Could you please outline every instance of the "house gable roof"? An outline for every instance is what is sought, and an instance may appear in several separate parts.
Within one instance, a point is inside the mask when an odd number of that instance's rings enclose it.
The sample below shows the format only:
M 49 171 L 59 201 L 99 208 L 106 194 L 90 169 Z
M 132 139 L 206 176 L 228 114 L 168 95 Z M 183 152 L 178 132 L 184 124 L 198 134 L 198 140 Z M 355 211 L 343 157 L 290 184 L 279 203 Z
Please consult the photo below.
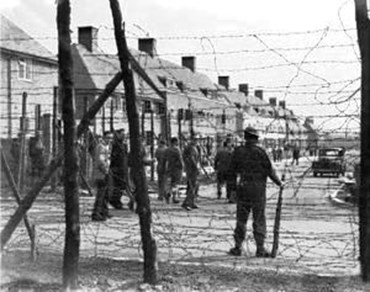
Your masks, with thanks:
M 28 34 L 9 20 L 4 16 L 0 14 L 0 24 L 1 34 L 0 49 L 27 55 L 37 58 L 43 59 L 50 62 L 56 63 L 58 59 L 54 55 Z
M 116 73 L 120 71 L 120 64 L 117 56 L 98 51 L 91 52 L 82 45 L 78 44 L 73 44 L 73 49 L 75 80 L 76 89 L 97 90 L 102 90 L 105 86 Z M 203 88 L 213 90 L 217 88 L 206 75 L 199 73 L 193 72 L 187 68 L 175 64 L 166 60 L 161 59 L 157 57 L 152 57 L 145 53 L 130 48 L 130 52 L 160 91 L 168 89 L 160 80 L 162 78 L 166 80 L 171 80 L 183 83 L 186 91 L 198 91 Z M 137 92 L 143 97 L 148 96 L 152 99 L 158 99 L 157 95 L 153 93 L 150 87 L 136 74 L 134 74 Z M 120 90 L 123 92 L 123 88 Z
M 92 53 L 87 50 L 83 45 L 73 44 L 72 47 L 72 52 L 74 68 L 74 78 L 75 86 L 76 90 L 89 91 L 96 91 L 103 90 L 110 80 L 120 71 L 120 67 L 116 64 L 114 59 L 98 52 Z M 115 90 L 123 92 L 123 87 L 118 86 Z
M 152 57 L 145 53 L 130 48 L 132 54 L 140 64 L 144 70 L 153 76 L 159 77 L 163 77 L 167 79 L 177 81 L 181 81 L 184 85 L 186 90 L 193 91 L 198 91 L 203 88 L 206 89 L 215 90 L 216 88 L 212 81 L 204 74 L 196 72 L 193 72 L 189 69 L 164 59 L 156 57 L 157 56 Z

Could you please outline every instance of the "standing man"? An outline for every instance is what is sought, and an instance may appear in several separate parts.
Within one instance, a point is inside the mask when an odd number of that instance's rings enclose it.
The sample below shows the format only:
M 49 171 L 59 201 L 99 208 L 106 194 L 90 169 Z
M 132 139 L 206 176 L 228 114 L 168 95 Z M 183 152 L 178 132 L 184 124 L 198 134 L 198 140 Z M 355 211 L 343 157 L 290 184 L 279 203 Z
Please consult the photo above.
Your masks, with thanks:
M 157 169 L 158 189 L 158 200 L 162 201 L 165 197 L 166 193 L 166 183 L 165 162 L 166 162 L 165 155 L 167 149 L 165 140 L 159 140 L 159 145 L 155 152 L 155 157 L 157 161 Z
M 166 203 L 170 203 L 170 197 L 172 194 L 172 202 L 176 204 L 179 203 L 178 196 L 178 185 L 181 181 L 184 164 L 181 152 L 178 146 L 179 142 L 178 143 L 178 138 L 174 137 L 171 140 L 171 145 L 167 149 L 165 153 L 165 175 L 169 178 L 170 182 L 170 192 L 166 194 L 165 199 L 166 199 Z
M 277 161 L 280 162 L 282 161 L 283 151 L 282 147 L 280 146 L 278 146 L 277 153 Z
M 200 154 L 198 150 L 196 142 L 195 137 L 191 137 L 189 144 L 185 148 L 183 152 L 183 156 L 184 160 L 186 176 L 187 180 L 187 186 L 186 197 L 182 205 L 183 208 L 188 211 L 199 207 L 195 204 L 195 197 L 197 196 L 199 187 L 197 179 L 199 172 L 198 165 L 200 162 Z
M 125 133 L 124 129 L 119 129 L 114 132 L 114 135 L 110 159 L 111 162 L 110 167 L 110 174 L 112 178 L 112 188 L 109 200 L 109 203 L 116 209 L 124 209 L 121 200 L 122 192 L 126 190 L 127 186 L 128 178 L 128 147 L 125 140 Z
M 266 220 L 265 216 L 266 196 L 266 182 L 268 176 L 276 184 L 282 188 L 283 184 L 277 176 L 274 170 L 271 162 L 266 152 L 261 147 L 257 145 L 258 141 L 258 133 L 253 127 L 247 127 L 244 132 L 245 136 L 245 145 L 240 147 L 236 148 L 232 156 L 230 167 L 230 173 L 236 181 L 237 191 L 237 220 L 234 232 L 235 247 L 229 250 L 230 255 L 241 256 L 241 247 L 246 235 L 246 225 L 249 214 L 252 210 L 253 216 L 253 233 L 257 248 L 256 253 L 256 257 L 270 257 L 270 253 L 265 250 L 264 245 L 266 234 Z
M 230 181 L 229 168 L 231 160 L 233 149 L 231 139 L 227 138 L 224 143 L 222 148 L 219 149 L 216 154 L 214 163 L 214 167 L 217 174 L 217 198 L 220 199 L 222 194 L 222 187 L 226 182 L 226 196 L 230 203 L 232 199 L 231 197 L 232 189 L 232 182 Z
M 292 163 L 293 165 L 295 161 L 297 166 L 299 163 L 300 154 L 300 150 L 297 144 L 295 144 L 293 148 L 292 159 Z
M 92 153 L 93 155 L 93 176 L 97 190 L 95 201 L 92 214 L 92 221 L 105 221 L 106 219 L 111 217 L 108 211 L 108 206 L 109 194 L 108 190 L 109 182 L 110 151 L 110 142 L 114 136 L 109 132 L 105 132 L 103 138 L 99 138 L 98 142 Z

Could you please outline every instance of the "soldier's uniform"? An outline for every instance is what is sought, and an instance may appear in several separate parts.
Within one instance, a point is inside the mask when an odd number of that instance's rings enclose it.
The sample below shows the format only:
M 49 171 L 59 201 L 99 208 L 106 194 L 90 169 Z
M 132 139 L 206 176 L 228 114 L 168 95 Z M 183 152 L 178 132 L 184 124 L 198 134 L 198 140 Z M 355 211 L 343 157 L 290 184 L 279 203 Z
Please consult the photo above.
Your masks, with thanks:
M 280 186 L 281 182 L 275 173 L 274 169 L 268 156 L 264 149 L 257 145 L 258 137 L 256 130 L 252 128 L 245 129 L 246 137 L 246 144 L 235 149 L 231 159 L 230 172 L 236 184 L 237 200 L 237 218 L 236 227 L 234 231 L 235 247 L 229 251 L 231 255 L 240 255 L 242 242 L 244 241 L 246 232 L 246 225 L 249 214 L 252 210 L 253 218 L 253 233 L 257 248 L 256 256 L 261 257 L 265 257 L 270 256 L 264 248 L 264 242 L 266 234 L 266 220 L 265 216 L 266 196 L 266 185 L 267 177 L 270 177 L 276 184 Z

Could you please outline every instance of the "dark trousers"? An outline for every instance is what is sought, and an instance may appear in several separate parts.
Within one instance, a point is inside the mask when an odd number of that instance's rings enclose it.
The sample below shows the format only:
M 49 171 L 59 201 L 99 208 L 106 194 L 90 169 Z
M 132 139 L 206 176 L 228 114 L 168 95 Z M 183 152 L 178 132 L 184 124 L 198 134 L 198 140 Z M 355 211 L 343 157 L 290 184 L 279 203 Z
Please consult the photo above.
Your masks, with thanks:
M 231 179 L 227 173 L 219 172 L 217 174 L 217 194 L 220 199 L 222 192 L 222 187 L 225 183 L 226 185 L 226 195 L 227 199 L 230 199 L 231 195 L 233 189 Z
M 252 210 L 253 222 L 253 233 L 257 246 L 263 246 L 266 235 L 266 225 L 265 208 L 266 204 L 265 199 L 255 200 L 251 201 L 238 199 L 237 204 L 237 218 L 236 227 L 234 233 L 235 245 L 240 248 L 245 238 L 246 232 L 246 226 L 249 215 Z
M 195 172 L 193 173 L 187 173 L 187 186 L 186 197 L 182 205 L 191 206 L 195 204 L 195 199 L 198 194 L 199 185 L 198 184 L 197 178 L 198 174 Z
M 163 172 L 157 172 L 158 182 L 158 197 L 161 198 L 165 198 L 166 194 L 166 174 Z
M 109 197 L 109 202 L 115 204 L 121 204 L 122 191 L 126 190 L 126 182 L 122 175 L 113 173 L 111 179 L 112 186 L 111 193 Z
M 97 193 L 95 199 L 95 201 L 93 211 L 93 215 L 105 217 L 108 213 L 108 203 L 109 199 L 108 184 L 106 179 L 97 179 L 96 181 Z
M 292 163 L 293 165 L 295 161 L 296 165 L 299 165 L 299 157 L 293 157 L 291 165 Z

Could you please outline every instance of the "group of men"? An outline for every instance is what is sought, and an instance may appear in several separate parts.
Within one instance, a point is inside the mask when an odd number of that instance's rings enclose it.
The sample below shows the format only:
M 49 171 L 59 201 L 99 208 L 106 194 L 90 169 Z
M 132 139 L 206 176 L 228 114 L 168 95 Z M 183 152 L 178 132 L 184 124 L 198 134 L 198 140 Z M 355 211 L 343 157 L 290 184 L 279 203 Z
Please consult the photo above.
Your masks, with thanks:
M 240 256 L 242 252 L 242 244 L 245 238 L 246 232 L 246 226 L 249 215 L 252 211 L 253 219 L 253 233 L 257 248 L 256 253 L 256 257 L 270 257 L 270 253 L 265 249 L 264 245 L 266 234 L 266 219 L 265 215 L 266 199 L 266 183 L 268 177 L 277 185 L 282 189 L 283 183 L 277 175 L 268 155 L 265 150 L 258 145 L 258 133 L 253 127 L 247 127 L 244 132 L 245 140 L 245 144 L 234 149 L 231 139 L 226 139 L 222 147 L 217 152 L 215 158 L 214 165 L 217 175 L 217 196 L 219 200 L 222 195 L 222 186 L 226 183 L 226 197 L 229 203 L 237 202 L 236 221 L 236 227 L 234 231 L 234 237 L 235 245 L 228 253 L 234 256 Z M 159 192 L 159 200 L 165 198 L 168 204 L 170 195 L 172 195 L 173 203 L 178 203 L 177 196 L 177 186 L 181 178 L 182 171 L 184 163 L 187 181 L 187 195 L 181 207 L 189 211 L 194 208 L 199 208 L 194 202 L 198 194 L 199 185 L 197 181 L 197 177 L 199 173 L 198 164 L 200 159 L 195 140 L 193 138 L 184 149 L 182 153 L 179 148 L 177 138 L 172 138 L 170 147 L 166 148 L 165 144 L 163 141 L 156 152 Z M 166 181 L 168 178 L 170 182 L 170 192 L 166 192 Z
M 253 216 L 253 233 L 257 248 L 256 257 L 269 257 L 270 255 L 265 249 L 264 244 L 266 233 L 266 219 L 265 215 L 266 199 L 266 182 L 268 177 L 282 189 L 283 183 L 276 174 L 272 163 L 265 150 L 258 145 L 258 133 L 254 128 L 248 127 L 244 130 L 245 143 L 241 146 L 234 148 L 231 139 L 225 140 L 223 147 L 217 151 L 214 165 L 217 175 L 217 197 L 221 198 L 223 185 L 226 184 L 226 197 L 230 203 L 236 202 L 236 227 L 234 231 L 235 246 L 229 251 L 229 255 L 240 256 L 242 252 L 242 244 L 245 238 L 247 221 L 251 211 Z M 178 139 L 173 136 L 168 147 L 165 142 L 161 140 L 155 152 L 157 163 L 158 191 L 158 199 L 167 203 L 179 204 L 179 186 L 183 173 L 185 170 L 187 187 L 186 196 L 181 205 L 186 211 L 199 208 L 196 203 L 199 187 L 198 179 L 200 163 L 200 152 L 193 136 L 181 152 Z M 128 156 L 123 132 L 116 132 L 111 151 L 109 145 L 109 136 L 105 135 L 95 148 L 94 153 L 94 170 L 98 176 L 95 176 L 97 194 L 91 219 L 100 221 L 110 217 L 107 206 L 108 202 L 114 207 L 118 209 L 122 208 L 121 197 L 123 189 L 127 188 L 129 174 L 126 172 L 128 162 L 123 158 Z M 113 191 L 107 196 L 105 190 L 110 182 L 113 186 Z M 107 181 L 112 178 L 112 182 Z
M 169 204 L 172 196 L 172 203 L 176 204 L 180 202 L 178 199 L 179 197 L 179 184 L 181 180 L 183 172 L 185 169 L 187 186 L 186 197 L 181 205 L 185 210 L 190 211 L 197 208 L 196 199 L 198 194 L 199 186 L 197 179 L 199 172 L 200 154 L 196 144 L 196 140 L 193 136 L 184 148 L 183 152 L 180 150 L 178 138 L 172 137 L 170 142 L 170 146 L 167 148 L 165 141 L 160 141 L 160 145 L 154 154 L 157 161 L 158 191 L 158 200 L 164 200 Z
M 93 178 L 96 189 L 95 201 L 92 214 L 92 221 L 104 221 L 112 216 L 109 212 L 108 204 L 112 205 L 115 209 L 123 209 L 121 198 L 124 191 L 130 199 L 128 206 L 133 210 L 134 198 L 128 189 L 129 181 L 129 158 L 128 147 L 126 142 L 124 129 L 119 129 L 113 133 L 109 132 L 105 132 L 103 137 L 94 137 L 94 147 L 91 147 L 90 152 L 93 159 Z

